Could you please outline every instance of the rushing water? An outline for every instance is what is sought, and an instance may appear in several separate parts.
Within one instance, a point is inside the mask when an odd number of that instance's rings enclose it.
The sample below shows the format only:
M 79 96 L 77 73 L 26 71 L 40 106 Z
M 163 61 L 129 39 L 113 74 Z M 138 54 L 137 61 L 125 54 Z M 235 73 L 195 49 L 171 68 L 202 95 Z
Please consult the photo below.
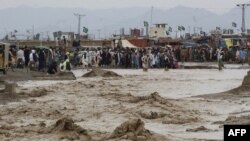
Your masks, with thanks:
M 248 70 L 246 69 L 227 69 L 220 71 L 213 69 L 206 69 L 208 70 L 202 69 L 184 70 L 184 69 L 164 71 L 163 69 L 158 69 L 152 70 L 152 69 L 147 72 L 142 72 L 142 70 L 113 70 L 116 72 L 123 75 L 139 75 L 134 78 L 135 81 L 141 77 L 145 79 L 140 81 L 143 85 L 142 90 L 138 94 L 142 95 L 146 95 L 152 92 L 157 92 L 164 96 L 172 98 L 178 98 L 204 94 L 215 93 L 221 92 L 235 88 L 241 85 L 242 81 Z
M 247 73 L 248 69 L 224 69 L 223 71 L 219 71 L 215 69 L 178 69 L 166 71 L 162 69 L 151 69 L 150 68 L 148 72 L 144 72 L 140 69 L 136 70 L 137 69 L 113 69 L 111 70 L 125 77 L 119 79 L 119 82 L 123 82 L 123 79 L 127 79 L 126 76 L 135 76 L 126 81 L 131 81 L 131 83 L 136 82 L 141 83 L 141 90 L 136 94 L 141 95 L 147 95 L 153 92 L 157 92 L 163 96 L 174 98 L 188 97 L 191 96 L 204 94 L 215 93 L 226 91 L 240 86 L 244 77 Z M 73 81 L 44 81 L 29 81 L 17 83 L 24 87 L 44 86 L 59 83 L 68 83 Z M 73 71 L 77 78 L 80 82 L 83 78 L 79 77 L 86 71 L 78 70 Z

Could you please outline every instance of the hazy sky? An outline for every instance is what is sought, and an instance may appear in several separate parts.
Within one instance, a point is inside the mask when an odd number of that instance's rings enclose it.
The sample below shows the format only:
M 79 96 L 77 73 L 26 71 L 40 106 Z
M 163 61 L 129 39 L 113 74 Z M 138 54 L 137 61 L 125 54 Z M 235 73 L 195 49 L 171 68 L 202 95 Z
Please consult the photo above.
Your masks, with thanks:
M 197 8 L 204 8 L 210 11 L 212 11 L 221 14 L 230 10 L 231 8 L 236 7 L 237 2 L 238 3 L 250 3 L 250 0 L 0 0 L 0 9 L 12 7 L 22 6 L 43 7 L 75 7 L 79 8 L 96 9 L 117 8 L 124 7 L 134 7 L 138 6 L 143 7 L 150 7 L 152 6 L 163 9 L 167 9 L 180 5 Z

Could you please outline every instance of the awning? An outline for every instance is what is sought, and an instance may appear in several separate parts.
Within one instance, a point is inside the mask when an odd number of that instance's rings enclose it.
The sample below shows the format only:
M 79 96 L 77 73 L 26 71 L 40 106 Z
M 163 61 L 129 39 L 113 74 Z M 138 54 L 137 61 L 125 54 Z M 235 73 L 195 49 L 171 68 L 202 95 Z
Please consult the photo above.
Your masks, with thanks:
M 233 43 L 232 39 L 225 39 L 225 43 L 228 48 L 229 48 L 233 47 Z
M 185 41 L 180 43 L 182 44 L 182 45 L 186 47 L 197 47 L 197 44 L 193 42 Z
M 49 50 L 51 49 L 47 46 L 35 46 L 35 48 L 40 49 L 45 49 Z
M 122 47 L 127 48 L 138 48 L 138 47 L 134 45 L 127 40 L 121 40 L 122 44 Z M 116 40 L 115 43 L 118 44 L 118 40 Z

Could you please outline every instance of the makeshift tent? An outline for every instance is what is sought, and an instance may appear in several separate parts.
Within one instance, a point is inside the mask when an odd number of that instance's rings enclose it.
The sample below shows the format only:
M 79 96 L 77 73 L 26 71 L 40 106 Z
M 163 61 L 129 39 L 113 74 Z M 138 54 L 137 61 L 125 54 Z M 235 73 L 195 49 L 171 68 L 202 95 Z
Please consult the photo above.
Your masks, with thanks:
M 45 49 L 49 50 L 51 49 L 47 46 L 36 46 L 33 48 L 40 49 Z
M 224 39 L 220 39 L 222 40 L 219 40 L 218 45 L 220 48 L 226 48 L 227 47 L 226 43 Z
M 122 44 L 122 47 L 127 48 L 127 47 L 130 48 L 138 48 L 138 47 L 134 45 L 127 40 L 121 40 Z M 118 40 L 116 40 L 115 43 L 118 44 Z
M 233 45 L 236 46 L 240 46 L 242 44 L 240 39 L 233 39 Z
M 233 47 L 233 44 L 232 39 L 224 39 L 225 41 L 225 45 L 226 43 L 227 48 L 229 48 Z
M 47 46 L 36 46 L 33 48 L 38 49 L 43 49 L 47 51 L 49 56 L 51 57 L 49 61 L 52 61 L 53 57 L 54 58 L 52 50 Z
M 186 47 L 197 47 L 197 44 L 193 42 L 185 41 L 180 43 L 182 44 L 182 45 Z
M 212 48 L 209 44 L 205 43 L 204 43 L 200 45 L 201 47 Z

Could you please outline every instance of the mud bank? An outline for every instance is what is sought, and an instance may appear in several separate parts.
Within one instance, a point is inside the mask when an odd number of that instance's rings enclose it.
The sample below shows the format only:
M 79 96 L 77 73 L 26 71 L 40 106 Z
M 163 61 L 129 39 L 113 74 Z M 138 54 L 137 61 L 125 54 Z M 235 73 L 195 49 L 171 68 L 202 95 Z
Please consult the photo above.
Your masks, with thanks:
M 50 92 L 54 92 L 52 90 L 50 91 L 46 90 L 48 89 L 42 88 L 37 88 L 30 90 L 26 89 L 22 90 L 17 90 L 19 91 L 12 94 L 8 93 L 9 92 L 0 91 L 0 104 L 6 104 L 11 102 L 15 102 L 26 99 L 30 98 L 34 98 L 41 97 L 46 95 Z
M 225 124 L 232 125 L 249 125 L 250 123 L 250 115 L 242 115 L 240 116 L 230 116 L 224 121 L 219 121 L 212 123 L 214 124 L 218 124 L 222 126 Z
M 212 66 L 185 66 L 185 65 L 181 67 L 184 69 L 218 69 L 218 67 Z
M 112 71 L 105 70 L 98 68 L 94 68 L 94 69 L 89 72 L 88 72 L 81 77 L 121 77 L 121 75 L 119 75 L 116 73 Z
M 147 96 L 135 96 L 130 94 L 126 94 L 112 93 L 101 95 L 101 96 L 106 98 L 109 99 L 114 99 L 121 102 L 122 103 L 120 104 L 133 106 L 133 108 L 127 109 L 125 107 L 123 112 L 128 112 L 141 117 L 142 118 L 146 119 L 155 120 L 164 124 L 182 124 L 196 122 L 199 120 L 199 112 L 194 110 L 189 110 L 181 106 L 182 105 L 175 104 L 175 100 L 161 97 L 157 92 L 155 92 Z
M 242 82 L 241 86 L 238 87 L 230 90 L 229 91 L 221 92 L 222 93 L 209 94 L 197 96 L 196 97 L 208 98 L 213 99 L 232 99 L 236 98 L 236 99 L 240 97 L 250 97 L 250 72 L 249 70 L 247 74 L 244 78 Z
M 114 140 L 123 140 L 140 141 L 167 141 L 168 139 L 162 136 L 152 132 L 144 128 L 145 123 L 140 119 L 132 119 L 123 123 L 114 130 L 113 132 L 107 139 L 111 141 Z
M 28 71 L 25 69 L 19 69 L 13 72 L 11 71 L 6 75 L 2 75 L 0 76 L 2 80 L 15 81 L 19 81 L 36 80 L 76 80 L 76 78 L 72 72 L 60 72 L 54 75 L 50 75 L 44 72 L 32 71 Z

